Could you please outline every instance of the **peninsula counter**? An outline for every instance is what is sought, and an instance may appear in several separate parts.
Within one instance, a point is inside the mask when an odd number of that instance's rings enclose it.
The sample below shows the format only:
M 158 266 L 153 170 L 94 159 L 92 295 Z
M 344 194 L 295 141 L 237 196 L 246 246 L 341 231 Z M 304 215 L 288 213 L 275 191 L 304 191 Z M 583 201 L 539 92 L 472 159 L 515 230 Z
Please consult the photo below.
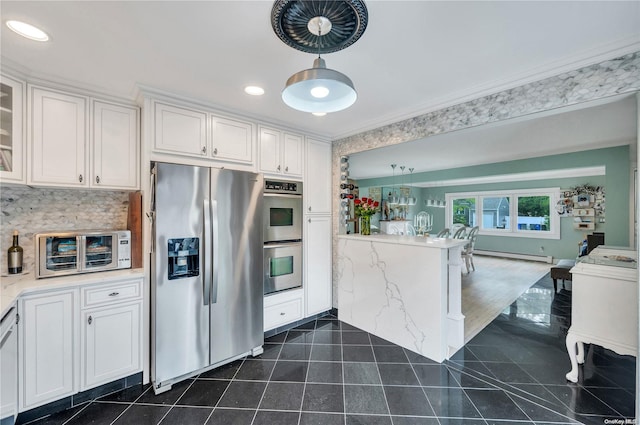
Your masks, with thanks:
M 464 317 L 461 312 L 461 252 L 466 240 L 412 236 L 384 235 L 338 235 L 338 316 L 340 320 L 438 362 L 447 359 L 464 345 Z

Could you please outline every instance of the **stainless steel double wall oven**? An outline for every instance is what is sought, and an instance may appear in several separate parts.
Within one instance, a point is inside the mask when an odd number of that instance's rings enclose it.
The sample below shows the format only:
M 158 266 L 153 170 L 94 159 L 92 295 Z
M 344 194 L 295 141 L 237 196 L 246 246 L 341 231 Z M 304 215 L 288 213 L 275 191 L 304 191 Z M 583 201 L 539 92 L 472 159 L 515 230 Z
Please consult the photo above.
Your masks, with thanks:
M 264 188 L 264 220 L 264 295 L 302 286 L 302 186 L 301 182 L 265 179 Z

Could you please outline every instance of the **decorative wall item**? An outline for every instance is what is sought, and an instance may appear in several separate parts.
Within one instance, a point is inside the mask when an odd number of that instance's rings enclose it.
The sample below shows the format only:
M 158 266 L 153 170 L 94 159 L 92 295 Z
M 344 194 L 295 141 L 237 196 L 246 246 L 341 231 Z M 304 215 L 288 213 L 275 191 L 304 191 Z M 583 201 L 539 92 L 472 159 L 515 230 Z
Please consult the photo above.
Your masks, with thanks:
M 605 223 L 605 192 L 604 187 L 585 184 L 561 191 L 561 196 L 556 205 L 556 210 L 561 217 L 573 217 L 574 224 L 574 228 L 580 230 L 594 230 L 597 223 Z
M 353 199 L 353 195 L 351 192 L 354 186 L 348 182 L 349 172 L 349 156 L 341 156 L 340 161 L 340 226 L 346 229 L 348 221 L 350 218 L 350 206 L 349 199 Z

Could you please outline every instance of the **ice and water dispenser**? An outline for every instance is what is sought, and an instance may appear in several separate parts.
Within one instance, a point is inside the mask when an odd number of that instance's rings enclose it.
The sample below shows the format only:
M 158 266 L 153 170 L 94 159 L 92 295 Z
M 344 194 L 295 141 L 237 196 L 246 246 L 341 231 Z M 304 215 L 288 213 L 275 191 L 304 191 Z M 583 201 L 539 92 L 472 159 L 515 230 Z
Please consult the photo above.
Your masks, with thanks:
M 182 238 L 178 239 L 168 239 L 168 279 L 171 280 L 195 276 L 199 276 L 199 238 Z

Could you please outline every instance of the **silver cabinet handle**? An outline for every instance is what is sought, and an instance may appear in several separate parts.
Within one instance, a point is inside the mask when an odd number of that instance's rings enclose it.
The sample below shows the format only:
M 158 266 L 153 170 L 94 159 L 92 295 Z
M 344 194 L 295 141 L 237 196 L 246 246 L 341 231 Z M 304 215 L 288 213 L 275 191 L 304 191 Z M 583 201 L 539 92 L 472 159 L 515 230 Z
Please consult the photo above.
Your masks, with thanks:
M 119 292 L 113 292 L 108 295 L 109 297 L 113 297 L 119 295 Z
M 82 183 L 83 181 L 83 176 L 81 173 L 79 176 L 79 182 Z
M 308 221 L 310 224 L 312 222 L 311 218 L 309 218 Z
M 281 312 L 280 315 L 283 316 L 286 314 L 283 312 Z
M 285 172 L 288 172 L 288 166 L 285 167 Z
M 89 316 L 88 319 L 88 324 L 91 325 L 93 320 L 92 321 L 92 316 Z
M 96 176 L 96 183 L 99 184 L 100 182 L 100 177 L 98 176 Z
M 310 205 L 308 208 L 308 211 L 312 212 L 310 211 L 312 211 L 312 207 Z
M 213 153 L 215 155 L 219 154 L 218 153 L 218 149 L 216 148 L 214 148 Z
M 206 154 L 207 150 L 207 147 L 205 146 L 203 146 L 201 150 L 202 152 L 202 154 Z
M 279 164 L 277 167 L 277 171 L 280 172 L 281 171 L 281 167 Z

